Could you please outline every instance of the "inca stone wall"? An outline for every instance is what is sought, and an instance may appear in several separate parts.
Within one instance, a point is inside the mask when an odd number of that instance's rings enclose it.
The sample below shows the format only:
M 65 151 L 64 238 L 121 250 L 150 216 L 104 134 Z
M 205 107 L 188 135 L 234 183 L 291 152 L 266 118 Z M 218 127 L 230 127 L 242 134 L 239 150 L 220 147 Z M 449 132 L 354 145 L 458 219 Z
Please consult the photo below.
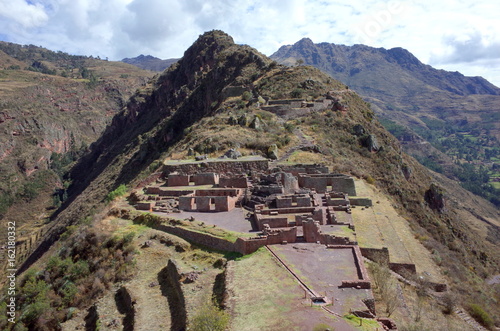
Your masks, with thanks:
M 201 172 L 213 172 L 221 174 L 227 173 L 242 174 L 254 171 L 260 172 L 264 172 L 268 170 L 269 164 L 268 160 L 255 160 L 251 161 L 211 161 L 191 163 L 170 164 L 164 165 L 162 170 L 164 174 L 168 174 L 174 172 L 186 173 L 193 174 Z

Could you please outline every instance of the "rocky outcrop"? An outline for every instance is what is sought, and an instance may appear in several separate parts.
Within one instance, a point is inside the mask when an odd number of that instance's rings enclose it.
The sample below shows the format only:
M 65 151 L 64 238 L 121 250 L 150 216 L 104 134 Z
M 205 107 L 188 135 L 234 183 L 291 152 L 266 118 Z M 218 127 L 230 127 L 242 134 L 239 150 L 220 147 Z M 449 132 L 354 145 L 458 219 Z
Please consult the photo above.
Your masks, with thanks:
M 368 135 L 365 135 L 360 138 L 361 142 L 361 144 L 365 147 L 371 152 L 376 152 L 380 150 L 380 146 L 377 139 L 374 135 L 370 134 L 366 134 Z
M 425 200 L 431 209 L 435 210 L 439 212 L 443 212 L 445 210 L 446 204 L 444 193 L 445 193 L 443 189 L 437 185 L 433 183 L 429 186 L 431 187 L 426 191 L 424 196 Z
M 250 123 L 249 127 L 252 128 L 256 130 L 261 130 L 262 128 L 262 121 L 258 118 L 260 117 L 255 116 L 251 123 Z
M 269 159 L 274 160 L 278 160 L 279 157 L 278 156 L 279 151 L 277 146 L 276 144 L 272 144 L 268 149 L 267 151 L 267 155 Z
M 237 159 L 242 156 L 241 152 L 240 152 L 233 148 L 232 148 L 227 151 L 226 152 L 223 156 L 224 157 L 232 159 Z

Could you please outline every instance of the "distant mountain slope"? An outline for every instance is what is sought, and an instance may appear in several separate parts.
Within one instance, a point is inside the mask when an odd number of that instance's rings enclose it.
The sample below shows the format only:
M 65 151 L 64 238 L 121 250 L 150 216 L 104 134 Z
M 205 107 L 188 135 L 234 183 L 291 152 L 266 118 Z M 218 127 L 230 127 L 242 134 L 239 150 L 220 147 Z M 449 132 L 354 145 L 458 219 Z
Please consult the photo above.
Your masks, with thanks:
M 160 72 L 163 71 L 179 60 L 180 59 L 168 59 L 164 60 L 154 57 L 150 55 L 146 55 L 142 55 L 132 58 L 125 58 L 121 61 L 130 64 L 142 69 Z
M 105 129 L 113 117 L 125 104 L 131 94 L 141 85 L 147 82 L 151 73 L 121 62 L 111 62 L 83 56 L 75 56 L 60 52 L 54 52 L 34 45 L 24 46 L 0 41 L 0 218 L 6 215 L 9 219 L 18 220 L 19 226 L 27 220 L 35 219 L 40 220 L 47 216 L 46 208 L 50 208 L 54 200 L 55 208 L 63 197 L 61 178 L 69 165 L 85 152 L 88 146 L 94 142 Z M 61 194 L 52 196 L 55 188 L 61 188 Z M 9 212 L 9 205 L 16 205 Z M 24 207 L 29 203 L 30 207 Z
M 282 47 L 270 57 L 283 64 L 294 65 L 299 60 L 303 60 L 305 64 L 315 66 L 354 89 L 377 106 L 376 110 L 379 114 L 411 127 L 429 128 L 422 119 L 426 117 L 444 121 L 450 124 L 465 123 L 475 123 L 480 126 L 489 128 L 492 134 L 500 139 L 500 123 L 495 123 L 494 127 L 488 126 L 484 118 L 500 110 L 500 89 L 481 77 L 467 77 L 457 72 L 450 72 L 435 69 L 421 62 L 407 50 L 401 48 L 385 49 L 360 45 L 348 46 L 325 43 L 314 44 L 310 39 L 304 38 L 295 44 Z
M 450 72 L 436 69 L 421 62 L 407 50 L 399 47 L 390 49 L 376 48 L 363 45 L 346 46 L 329 43 L 314 44 L 309 38 L 305 38 L 293 45 L 283 46 L 270 57 L 280 62 L 287 64 L 295 64 L 296 60 L 301 59 L 307 64 L 315 66 L 328 73 L 345 83 L 365 92 L 378 91 L 391 96 L 400 97 L 406 93 L 411 95 L 413 90 L 418 89 L 424 92 L 436 92 L 436 89 L 463 96 L 472 94 L 495 95 L 500 95 L 500 89 L 481 77 L 467 77 L 457 72 Z M 373 92 L 368 96 L 377 97 L 378 95 Z M 377 84 L 369 84 L 373 81 Z
M 402 48 L 383 49 L 360 45 L 349 46 L 326 43 L 315 44 L 309 38 L 304 38 L 293 45 L 283 46 L 270 57 L 280 63 L 288 65 L 304 64 L 314 66 L 336 78 L 363 96 L 365 100 L 371 103 L 375 111 L 381 117 L 383 124 L 405 145 L 405 150 L 433 169 L 446 174 L 451 178 L 470 181 L 472 177 L 489 177 L 491 185 L 497 185 L 494 181 L 498 174 L 495 169 L 500 166 L 500 89 L 481 77 L 467 77 L 457 72 L 438 70 L 421 62 L 408 51 Z M 474 192 L 481 194 L 500 205 L 492 186 L 485 186 L 483 179 L 465 184 Z M 429 142 L 436 148 L 431 148 L 425 141 Z M 463 164 L 459 168 L 455 163 Z

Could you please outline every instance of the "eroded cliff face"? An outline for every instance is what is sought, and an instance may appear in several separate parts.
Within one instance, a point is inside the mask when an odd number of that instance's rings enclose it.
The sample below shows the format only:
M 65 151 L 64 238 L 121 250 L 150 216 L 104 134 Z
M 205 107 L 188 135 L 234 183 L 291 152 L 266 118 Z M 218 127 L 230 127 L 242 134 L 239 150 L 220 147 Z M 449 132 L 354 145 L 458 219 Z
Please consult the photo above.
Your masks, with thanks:
M 81 79 L 80 69 L 69 69 L 67 64 L 45 61 L 46 65 L 67 70 L 62 75 L 48 74 L 20 68 L 29 68 L 33 58 L 41 55 L 37 53 L 29 55 L 21 60 L 11 57 L 0 50 L 0 67 L 5 67 L 0 72 L 0 178 L 0 217 L 12 218 L 24 222 L 25 215 L 19 215 L 19 205 L 31 201 L 35 195 L 50 193 L 45 197 L 44 206 L 22 208 L 37 209 L 43 219 L 43 210 L 51 205 L 51 195 L 59 185 L 54 186 L 51 174 L 62 176 L 68 166 L 87 151 L 88 146 L 100 136 L 115 114 L 120 111 L 136 88 L 147 81 L 149 73 L 124 64 L 117 66 L 111 62 L 82 58 L 80 62 L 90 72 L 95 74 L 92 82 L 87 79 Z M 117 70 L 130 71 L 128 78 L 121 78 Z M 14 212 L 10 213 L 8 207 L 14 203 L 18 206 Z M 23 48 L 17 45 L 10 44 L 11 49 Z M 53 54 L 44 49 L 44 54 Z M 25 195 L 26 190 L 34 191 Z M 13 64 L 19 63 L 12 69 Z

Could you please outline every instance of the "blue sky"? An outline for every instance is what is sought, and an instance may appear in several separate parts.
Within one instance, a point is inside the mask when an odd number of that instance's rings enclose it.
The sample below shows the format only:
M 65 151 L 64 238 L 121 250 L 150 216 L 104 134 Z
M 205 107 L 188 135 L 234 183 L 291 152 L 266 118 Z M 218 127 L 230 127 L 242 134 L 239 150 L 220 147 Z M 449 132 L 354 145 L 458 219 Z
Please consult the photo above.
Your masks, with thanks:
M 142 54 L 165 58 L 181 57 L 183 53 L 205 30 L 220 29 L 232 35 L 236 42 L 249 45 L 269 56 L 282 45 L 293 44 L 305 36 L 317 43 L 322 42 L 350 45 L 362 43 L 370 46 L 387 48 L 398 47 L 406 48 L 422 61 L 435 67 L 452 71 L 459 71 L 468 76 L 482 76 L 500 87 L 500 25 L 498 21 L 500 2 L 496 1 L 449 0 L 397 1 L 361 0 L 339 1 L 312 0 L 78 0 L 0 0 L 0 39 L 21 44 L 32 44 L 73 54 L 92 55 L 117 60 Z

